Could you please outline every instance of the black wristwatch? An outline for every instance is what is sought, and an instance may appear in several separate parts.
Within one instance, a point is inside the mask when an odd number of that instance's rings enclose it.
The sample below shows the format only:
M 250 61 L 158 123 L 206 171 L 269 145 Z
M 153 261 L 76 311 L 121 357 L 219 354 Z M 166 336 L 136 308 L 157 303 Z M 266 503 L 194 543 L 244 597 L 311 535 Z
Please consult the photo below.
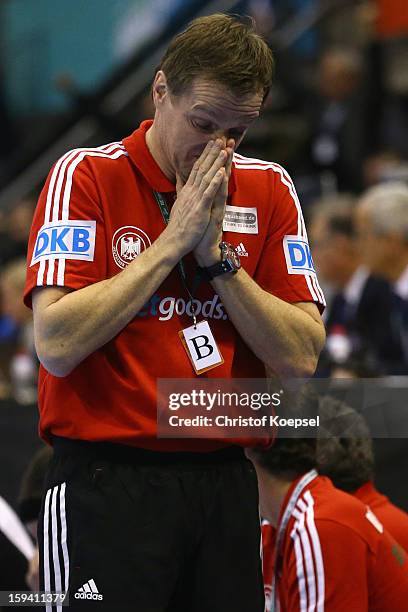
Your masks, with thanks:
M 235 248 L 230 244 L 224 241 L 219 244 L 221 252 L 221 261 L 208 267 L 202 268 L 198 268 L 200 275 L 207 280 L 211 280 L 220 275 L 227 273 L 236 273 L 241 266 L 240 258 Z

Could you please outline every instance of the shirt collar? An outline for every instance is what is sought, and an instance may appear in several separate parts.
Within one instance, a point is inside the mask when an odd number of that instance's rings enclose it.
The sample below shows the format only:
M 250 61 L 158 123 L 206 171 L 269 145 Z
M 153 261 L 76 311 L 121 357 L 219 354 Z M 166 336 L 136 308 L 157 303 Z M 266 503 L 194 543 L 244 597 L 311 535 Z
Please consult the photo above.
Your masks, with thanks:
M 280 510 L 278 522 L 278 527 L 280 526 L 286 509 L 291 501 L 292 497 L 297 486 L 303 478 L 308 479 L 308 476 L 314 480 L 319 474 L 314 470 L 310 470 L 309 472 L 302 474 L 295 479 L 291 484 L 285 496 Z M 298 499 L 303 492 L 303 491 L 308 485 L 305 485 L 300 493 L 299 492 Z
M 408 300 L 408 266 L 407 266 L 397 281 L 394 285 L 394 290 L 396 294 L 400 296 L 403 300 Z
M 360 265 L 355 271 L 343 290 L 343 295 L 345 299 L 349 304 L 353 305 L 359 302 L 366 283 L 369 276 L 369 271 L 367 267 Z
M 378 492 L 375 487 L 373 482 L 369 481 L 362 485 L 352 493 L 356 497 L 368 505 L 371 505 L 381 497 L 385 500 L 387 498 Z
M 170 181 L 163 172 L 153 157 L 148 148 L 146 142 L 146 133 L 153 123 L 153 120 L 146 120 L 141 123 L 139 127 L 129 136 L 122 140 L 131 160 L 144 177 L 152 189 L 161 193 L 176 192 L 176 185 Z M 233 163 L 228 189 L 228 194 L 231 195 L 235 189 L 235 168 Z

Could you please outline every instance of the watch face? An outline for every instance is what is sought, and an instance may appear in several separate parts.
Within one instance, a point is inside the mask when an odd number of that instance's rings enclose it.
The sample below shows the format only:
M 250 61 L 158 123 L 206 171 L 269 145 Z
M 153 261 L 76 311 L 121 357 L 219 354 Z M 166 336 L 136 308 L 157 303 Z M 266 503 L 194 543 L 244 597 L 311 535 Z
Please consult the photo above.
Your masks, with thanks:
M 234 269 L 237 270 L 241 267 L 240 258 L 234 247 L 230 244 L 225 242 L 221 242 L 220 246 L 222 253 L 223 259 L 229 261 Z

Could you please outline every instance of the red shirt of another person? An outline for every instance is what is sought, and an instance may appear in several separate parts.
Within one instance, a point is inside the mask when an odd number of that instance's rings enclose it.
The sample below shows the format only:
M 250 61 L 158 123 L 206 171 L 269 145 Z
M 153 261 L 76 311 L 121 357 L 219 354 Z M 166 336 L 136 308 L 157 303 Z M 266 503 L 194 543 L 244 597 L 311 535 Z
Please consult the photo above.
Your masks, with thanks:
M 386 529 L 404 549 L 408 552 L 408 514 L 398 507 L 393 504 L 388 498 L 377 490 L 372 482 L 368 482 L 352 493 L 353 495 L 365 504 L 368 505 Z
M 30 234 L 25 302 L 30 306 L 32 289 L 39 286 L 63 286 L 75 290 L 114 276 L 156 240 L 166 227 L 152 190 L 163 193 L 170 203 L 174 198 L 175 187 L 164 175 L 147 148 L 145 134 L 152 122 L 147 120 L 132 135 L 121 142 L 94 149 L 76 149 L 63 156 L 51 170 L 39 200 Z M 109 441 L 164 451 L 208 451 L 227 446 L 223 441 L 157 439 L 156 379 L 161 378 L 194 378 L 195 374 L 178 335 L 180 330 L 192 324 L 190 304 L 176 267 L 136 316 L 116 337 L 89 356 L 64 378 L 54 377 L 41 366 L 39 380 L 40 435 L 47 440 L 51 434 L 76 439 Z M 322 307 L 324 298 L 316 278 L 310 257 L 304 256 L 305 266 L 291 265 L 287 249 L 299 247 L 294 257 L 305 254 L 307 237 L 300 207 L 293 184 L 285 170 L 276 164 L 235 156 L 229 187 L 229 226 L 224 228 L 224 239 L 239 249 L 243 268 L 263 289 L 288 302 L 314 301 Z M 221 301 L 209 283 L 202 282 L 194 297 L 198 319 L 207 318 L 224 360 L 224 364 L 202 375 L 217 378 L 249 378 L 264 377 L 264 367 L 242 340 L 231 323 Z M 185 259 L 187 276 L 191 283 L 196 267 L 194 256 L 190 254 Z
M 406 609 L 408 598 L 408 570 L 406 553 L 384 529 L 371 510 L 354 497 L 335 488 L 328 478 L 317 475 L 301 492 L 286 528 L 277 562 L 277 593 L 280 612 L 345 612 L 373 612 L 398 611 Z M 263 527 L 263 537 L 267 537 L 272 548 L 276 535 L 273 529 Z M 292 485 L 283 504 L 280 521 L 284 513 L 299 478 Z M 265 590 L 269 599 L 266 610 L 270 610 L 270 587 Z M 268 559 L 264 555 L 264 571 Z

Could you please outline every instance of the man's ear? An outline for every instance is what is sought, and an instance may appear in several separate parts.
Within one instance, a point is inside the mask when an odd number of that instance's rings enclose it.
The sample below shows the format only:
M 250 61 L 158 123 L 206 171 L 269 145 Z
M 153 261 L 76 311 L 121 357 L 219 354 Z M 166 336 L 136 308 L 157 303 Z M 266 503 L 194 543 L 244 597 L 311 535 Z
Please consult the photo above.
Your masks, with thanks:
M 162 104 L 166 99 L 168 95 L 168 89 L 166 76 L 162 70 L 159 70 L 156 74 L 152 87 L 152 91 L 153 101 L 156 109 Z

